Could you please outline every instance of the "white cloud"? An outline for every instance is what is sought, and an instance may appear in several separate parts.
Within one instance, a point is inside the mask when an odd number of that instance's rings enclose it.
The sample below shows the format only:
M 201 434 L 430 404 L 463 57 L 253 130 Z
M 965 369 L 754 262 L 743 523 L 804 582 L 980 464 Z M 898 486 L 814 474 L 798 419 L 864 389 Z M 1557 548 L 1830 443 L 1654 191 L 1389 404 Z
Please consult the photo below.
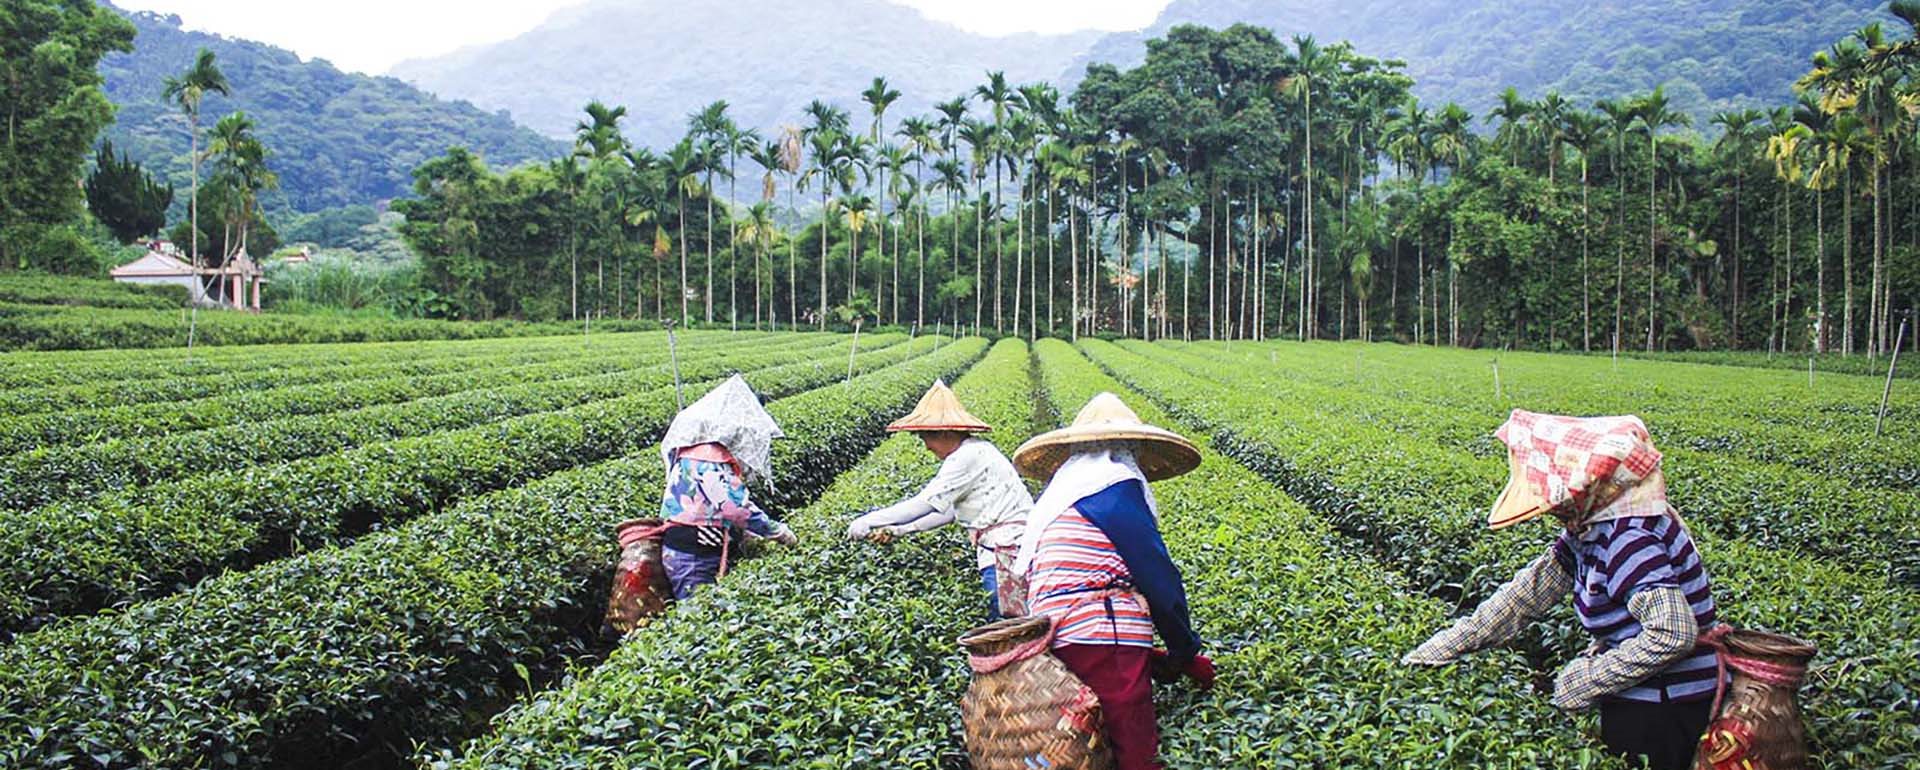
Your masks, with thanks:
M 293 51 L 305 58 L 325 58 L 344 70 L 380 74 L 404 59 L 437 56 L 465 46 L 509 39 L 538 25 L 555 11 L 587 0 L 512 0 L 488 2 L 477 0 L 114 0 L 125 9 L 180 14 L 186 28 L 269 43 Z M 1086 29 L 1129 30 L 1147 26 L 1170 0 L 892 0 L 921 10 L 927 16 L 980 34 L 999 35 L 1030 31 L 1056 33 Z

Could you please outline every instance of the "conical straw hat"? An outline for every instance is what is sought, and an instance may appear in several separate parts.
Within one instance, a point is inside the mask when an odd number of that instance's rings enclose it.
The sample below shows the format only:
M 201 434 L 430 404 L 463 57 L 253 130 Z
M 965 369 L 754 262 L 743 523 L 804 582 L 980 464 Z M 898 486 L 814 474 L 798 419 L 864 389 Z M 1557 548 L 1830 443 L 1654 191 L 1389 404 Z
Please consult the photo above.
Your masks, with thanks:
M 937 380 L 910 413 L 888 425 L 887 430 L 891 432 L 910 431 L 956 431 L 972 433 L 982 433 L 990 431 L 990 426 L 967 411 L 950 388 L 942 381 Z
M 1158 481 L 1188 473 L 1201 463 L 1200 453 L 1190 441 L 1173 432 L 1146 424 L 1113 393 L 1103 392 L 1091 399 L 1079 412 L 1071 425 L 1031 438 L 1014 452 L 1013 461 L 1019 472 L 1030 478 L 1046 480 L 1075 452 L 1086 445 L 1105 442 L 1123 442 L 1131 445 L 1140 469 L 1149 481 Z

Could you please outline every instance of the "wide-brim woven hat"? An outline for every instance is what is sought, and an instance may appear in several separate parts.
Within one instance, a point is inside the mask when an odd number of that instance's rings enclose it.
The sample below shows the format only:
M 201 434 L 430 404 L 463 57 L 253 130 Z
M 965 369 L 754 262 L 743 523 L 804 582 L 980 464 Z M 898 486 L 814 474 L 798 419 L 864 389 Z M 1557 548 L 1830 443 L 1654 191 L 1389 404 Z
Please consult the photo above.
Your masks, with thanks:
M 943 381 L 937 380 L 909 414 L 889 424 L 886 429 L 890 432 L 954 431 L 972 433 L 983 433 L 992 430 L 989 425 L 967 411 L 950 388 Z
M 1050 479 L 1056 470 L 1078 450 L 1091 444 L 1120 443 L 1130 445 L 1142 474 L 1150 481 L 1158 481 L 1182 475 L 1195 469 L 1202 462 L 1199 450 L 1187 439 L 1174 432 L 1144 423 L 1119 397 L 1109 392 L 1103 392 L 1091 399 L 1079 412 L 1069 426 L 1036 436 L 1022 444 L 1014 453 L 1013 462 L 1022 475 L 1043 481 Z
M 1661 454 L 1653 445 L 1643 421 L 1633 415 L 1583 418 L 1543 414 L 1516 409 L 1495 435 L 1509 448 L 1509 480 L 1487 515 L 1489 528 L 1499 529 L 1521 523 L 1563 506 L 1571 506 L 1583 515 L 1592 514 L 1620 502 L 1623 514 L 1652 515 L 1667 511 L 1664 483 L 1660 475 Z

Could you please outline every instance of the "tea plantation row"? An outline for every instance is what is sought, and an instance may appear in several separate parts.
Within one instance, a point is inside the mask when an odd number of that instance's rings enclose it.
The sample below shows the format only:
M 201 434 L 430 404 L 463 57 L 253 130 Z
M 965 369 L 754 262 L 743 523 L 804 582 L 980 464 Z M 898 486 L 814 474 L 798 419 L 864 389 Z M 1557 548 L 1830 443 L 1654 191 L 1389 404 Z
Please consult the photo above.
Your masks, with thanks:
M 1319 390 L 1297 400 L 1284 385 L 1264 392 L 1231 367 L 1212 367 L 1199 377 L 1186 361 L 1143 356 L 1108 343 L 1090 342 L 1082 346 L 1103 368 L 1175 411 L 1187 424 L 1210 433 L 1219 449 L 1261 472 L 1429 593 L 1470 606 L 1546 546 L 1549 535 L 1536 526 L 1495 533 L 1483 528 L 1484 509 L 1507 475 L 1504 461 L 1464 454 L 1455 447 L 1375 423 L 1375 416 L 1394 411 L 1388 399 L 1359 395 L 1368 417 Z M 1723 617 L 1733 623 L 1793 634 L 1816 642 L 1822 650 L 1807 696 L 1816 757 L 1828 768 L 1908 768 L 1920 758 L 1920 706 L 1912 694 L 1920 690 L 1919 593 L 1896 585 L 1883 575 L 1722 535 L 1713 520 L 1742 513 L 1692 505 L 1683 494 L 1675 502 L 1687 514 L 1715 582 Z M 1568 659 L 1586 642 L 1563 620 L 1558 628 L 1548 628 L 1532 645 L 1552 662 Z
M 608 537 L 613 522 L 657 509 L 660 467 L 656 448 L 635 446 L 623 458 L 475 499 L 341 547 L 321 550 L 215 579 L 176 596 L 22 635 L 0 651 L 0 764 L 12 767 L 112 767 L 159 766 L 328 767 L 457 741 L 514 695 L 589 652 L 615 554 Z M 808 499 L 880 439 L 885 421 L 912 402 L 930 380 L 960 372 L 986 349 L 983 340 L 962 340 L 841 383 L 775 401 L 769 407 L 790 437 L 779 445 L 774 483 L 789 504 Z M 576 430 L 618 433 L 625 421 L 582 421 Z M 779 377 L 761 376 L 763 388 Z

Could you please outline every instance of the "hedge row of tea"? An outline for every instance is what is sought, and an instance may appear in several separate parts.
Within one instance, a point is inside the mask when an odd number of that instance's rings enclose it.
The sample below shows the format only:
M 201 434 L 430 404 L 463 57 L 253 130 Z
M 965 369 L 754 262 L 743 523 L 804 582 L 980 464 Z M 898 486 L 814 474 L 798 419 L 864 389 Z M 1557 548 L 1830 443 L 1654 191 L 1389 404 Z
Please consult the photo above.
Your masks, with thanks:
M 949 768 L 964 763 L 955 704 L 969 677 L 954 639 L 985 616 L 985 598 L 973 569 L 972 548 L 951 528 L 879 545 L 842 539 L 849 516 L 893 501 L 923 485 L 936 469 L 934 459 L 912 436 L 899 436 L 881 445 L 809 505 L 786 519 L 802 537 L 798 548 L 776 550 L 730 571 L 726 579 L 630 634 L 603 665 L 505 713 L 490 734 L 463 747 L 435 752 L 422 760 L 427 766 L 477 768 L 633 767 Z M 1007 453 L 1028 435 L 1033 409 L 1025 344 L 1003 340 L 954 387 L 968 409 L 995 427 L 990 437 Z
M 1170 345 L 1124 346 L 1090 341 L 1081 346 L 1097 364 L 1178 414 L 1188 425 L 1211 435 L 1217 447 L 1278 484 L 1427 593 L 1466 605 L 1478 600 L 1542 549 L 1548 536 L 1533 526 L 1489 533 L 1482 524 L 1485 506 L 1507 477 L 1504 459 L 1464 450 L 1457 436 L 1468 417 L 1425 403 L 1365 391 L 1313 386 L 1310 372 L 1229 365 L 1196 366 L 1196 358 Z M 1875 561 L 1875 538 L 1848 533 L 1836 547 L 1854 546 L 1854 559 L 1835 559 L 1779 546 L 1738 526 L 1759 503 L 1784 505 L 1810 496 L 1787 481 L 1748 489 L 1742 501 L 1701 493 L 1702 499 L 1689 497 L 1687 465 L 1703 456 L 1669 456 L 1676 502 L 1687 515 L 1715 581 L 1723 617 L 1733 623 L 1794 634 L 1818 643 L 1822 653 L 1806 697 L 1816 750 L 1824 768 L 1910 767 L 1920 756 L 1920 708 L 1913 697 L 1920 673 L 1920 641 L 1916 641 L 1920 593 L 1895 581 L 1906 562 Z M 1529 643 L 1551 662 L 1564 661 L 1586 642 L 1563 618 Z M 1813 502 L 1775 515 L 1783 526 L 1824 527 L 1828 517 L 1849 514 Z
M 160 595 L 217 571 L 333 544 L 417 512 L 434 510 L 475 494 L 506 488 L 554 471 L 629 453 L 656 439 L 677 408 L 671 372 L 656 366 L 649 381 L 546 405 L 550 410 L 405 439 L 379 440 L 300 460 L 216 471 L 91 498 L 78 496 L 32 510 L 0 512 L 0 633 L 32 628 L 54 617 L 91 611 L 129 600 Z M 683 364 L 682 373 L 702 387 L 733 371 L 749 372 L 769 397 L 792 393 L 841 379 L 844 341 L 814 352 L 770 350 L 721 351 Z M 856 371 L 895 364 L 927 349 L 924 342 L 918 352 L 903 344 L 887 345 L 853 358 Z M 515 402 L 505 397 L 478 405 Z
M 559 335 L 581 332 L 580 324 L 480 321 L 404 320 L 245 312 L 228 310 L 201 310 L 191 322 L 194 345 L 208 346 L 458 339 Z M 168 310 L 28 304 L 0 301 L 0 350 L 71 350 L 117 348 L 163 348 L 187 346 L 190 332 L 188 310 L 177 308 Z M 608 332 L 658 328 L 654 322 L 611 320 L 594 324 Z
M 10 767 L 144 766 L 329 767 L 453 744 L 518 693 L 589 654 L 616 551 L 608 535 L 618 520 L 657 510 L 661 468 L 648 431 L 614 415 L 575 416 L 570 447 L 626 441 L 621 458 L 464 501 L 352 541 L 219 577 L 172 596 L 22 634 L 0 653 L 0 763 Z M 770 409 L 786 430 L 773 483 L 791 505 L 806 501 L 880 439 L 885 420 L 910 404 L 930 380 L 960 373 L 985 351 L 985 341 L 920 339 L 911 357 L 841 382 L 771 402 Z M 764 371 L 754 377 L 764 389 L 818 369 L 832 381 L 845 377 L 845 358 L 830 366 Z M 662 419 L 673 412 L 670 389 L 652 393 Z

